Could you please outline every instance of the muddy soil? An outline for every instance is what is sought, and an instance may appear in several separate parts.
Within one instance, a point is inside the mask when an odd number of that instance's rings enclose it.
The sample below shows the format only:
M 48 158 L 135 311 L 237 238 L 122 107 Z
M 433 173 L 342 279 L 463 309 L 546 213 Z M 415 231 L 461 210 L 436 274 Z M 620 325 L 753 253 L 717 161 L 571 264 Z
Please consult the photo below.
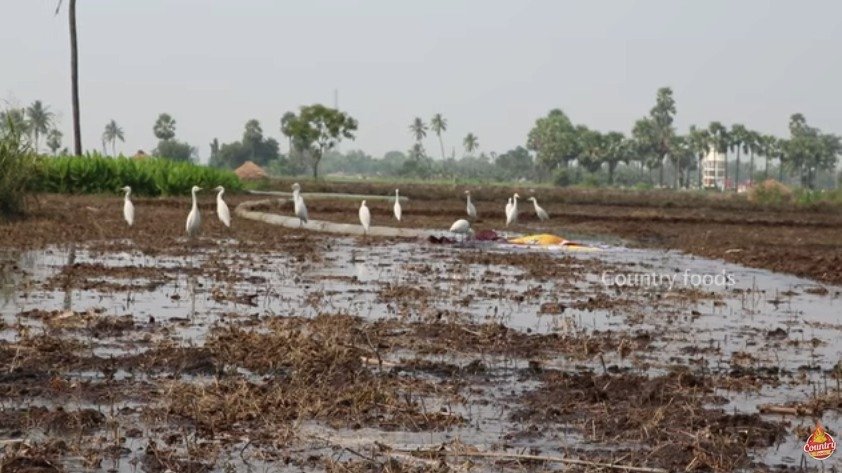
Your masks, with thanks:
M 547 231 L 587 239 L 604 251 L 584 254 L 505 248 L 493 243 L 453 246 L 411 241 L 347 238 L 279 228 L 235 218 L 231 230 L 216 221 L 212 195 L 202 197 L 203 236 L 190 242 L 182 234 L 188 199 L 136 199 L 136 227 L 128 228 L 122 220 L 120 196 L 41 197 L 28 220 L 0 224 L 0 471 L 467 471 L 612 471 L 611 463 L 653 471 L 818 471 L 822 464 L 803 456 L 800 449 L 817 419 L 835 436 L 841 404 L 842 301 L 835 273 L 821 271 L 840 255 L 839 218 L 823 211 L 750 214 L 744 205 L 726 200 L 699 208 L 644 205 L 640 208 L 579 202 L 581 209 L 549 198 L 540 202 L 555 218 L 540 225 L 524 205 L 521 222 L 511 232 Z M 443 229 L 463 212 L 458 194 L 451 200 L 410 199 L 400 226 Z M 308 201 L 312 218 L 354 222 L 357 202 Z M 776 236 L 797 238 L 798 244 L 777 246 L 790 258 L 745 259 Z M 496 204 L 479 196 L 477 229 L 502 228 Z M 618 285 L 616 275 L 677 274 L 674 284 Z M 720 274 L 733 275 L 734 286 L 682 284 L 683 274 Z M 390 203 L 369 202 L 376 223 L 392 224 Z M 821 246 L 826 252 L 801 266 L 797 254 Z M 810 279 L 751 269 L 732 263 L 783 271 Z M 729 237 L 703 236 L 727 227 Z M 685 256 L 666 248 L 725 260 Z M 268 209 L 288 214 L 289 204 Z M 823 465 L 839 469 L 835 456 Z M 248 197 L 233 196 L 231 206 Z

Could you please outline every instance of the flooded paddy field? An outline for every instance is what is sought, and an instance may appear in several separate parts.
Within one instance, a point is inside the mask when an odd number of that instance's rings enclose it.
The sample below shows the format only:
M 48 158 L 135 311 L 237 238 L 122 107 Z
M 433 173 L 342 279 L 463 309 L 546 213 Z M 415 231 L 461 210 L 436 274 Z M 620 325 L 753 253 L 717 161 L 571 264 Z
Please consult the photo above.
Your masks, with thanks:
M 120 219 L 120 199 L 76 198 L 63 203 L 65 211 L 3 230 L 6 241 L 0 253 L 0 440 L 3 471 L 556 471 L 832 471 L 840 466 L 837 455 L 821 463 L 801 454 L 804 443 L 818 419 L 834 436 L 841 418 L 842 287 L 672 250 L 630 244 L 610 235 L 586 236 L 599 252 L 568 252 L 476 242 L 465 245 L 435 245 L 427 242 L 336 237 L 235 219 L 233 230 L 222 228 L 206 205 L 204 234 L 195 242 L 182 237 L 186 200 L 138 202 L 137 226 L 128 230 Z M 338 218 L 345 203 L 314 203 L 310 207 Z M 432 228 L 450 217 L 414 217 Z

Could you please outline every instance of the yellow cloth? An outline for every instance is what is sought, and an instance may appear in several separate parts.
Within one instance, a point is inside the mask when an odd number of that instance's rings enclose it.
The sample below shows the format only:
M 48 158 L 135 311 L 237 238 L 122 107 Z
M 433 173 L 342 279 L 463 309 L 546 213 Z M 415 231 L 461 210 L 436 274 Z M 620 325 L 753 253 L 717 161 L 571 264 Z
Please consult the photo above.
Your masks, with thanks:
M 538 234 L 534 235 L 529 235 L 517 238 L 509 239 L 508 242 L 512 244 L 525 245 L 552 246 L 560 246 L 569 251 L 596 251 L 600 250 L 597 248 L 569 241 L 559 236 L 548 234 Z
M 529 235 L 508 240 L 509 243 L 527 245 L 539 245 L 543 246 L 554 245 L 561 245 L 567 241 L 563 238 L 555 235 L 547 234 L 538 234 L 536 235 Z

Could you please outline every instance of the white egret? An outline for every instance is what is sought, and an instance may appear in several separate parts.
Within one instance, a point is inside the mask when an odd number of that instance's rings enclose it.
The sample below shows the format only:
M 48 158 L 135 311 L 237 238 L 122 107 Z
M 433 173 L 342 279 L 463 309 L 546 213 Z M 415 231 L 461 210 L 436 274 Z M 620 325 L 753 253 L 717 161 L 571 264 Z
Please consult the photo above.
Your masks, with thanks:
M 131 194 L 131 186 L 126 186 L 120 189 L 126 192 L 124 202 L 123 212 L 124 218 L 127 223 L 130 227 L 133 225 L 134 219 L 134 207 L 132 202 L 130 198 Z
M 396 189 L 395 192 L 394 214 L 395 218 L 399 221 L 401 221 L 402 214 L 402 210 L 399 199 L 400 199 L 399 194 L 399 189 Z
M 214 190 L 219 192 L 216 199 L 217 203 L 217 214 L 221 222 L 227 227 L 231 227 L 230 218 L 230 214 L 229 209 L 227 205 L 223 199 L 223 195 L 225 191 L 224 186 L 217 186 Z
M 515 193 L 512 199 L 511 207 L 507 205 L 507 215 L 506 226 L 517 223 L 518 213 L 517 200 L 520 196 L 516 193 Z
M 370 224 L 371 220 L 371 215 L 365 200 L 363 200 L 360 207 L 359 212 L 359 218 L 362 225 L 364 229 L 364 234 L 368 234 Z
M 466 190 L 465 193 L 467 197 L 467 204 L 466 208 L 467 214 L 471 219 L 475 220 L 477 216 L 477 212 L 475 207 L 471 200 L 471 195 L 469 190 Z
M 450 228 L 450 232 L 462 235 L 462 240 L 463 242 L 466 236 L 473 233 L 473 231 L 470 227 L 470 222 L 465 219 L 460 219 L 455 221 Z
M 196 193 L 202 189 L 197 186 L 193 186 L 191 190 L 192 196 L 192 207 L 186 221 L 186 231 L 189 237 L 192 237 L 197 235 L 199 231 L 201 223 L 201 217 L 197 202 Z
M 533 203 L 534 205 L 535 211 L 540 221 L 544 221 L 549 219 L 549 215 L 548 214 L 543 208 L 538 205 L 537 199 L 534 196 L 529 198 Z
M 298 183 L 294 183 L 292 187 L 293 191 L 293 195 L 294 211 L 295 215 L 299 218 L 300 222 L 300 227 L 308 221 L 308 214 L 307 209 L 302 196 L 300 194 L 300 187 Z

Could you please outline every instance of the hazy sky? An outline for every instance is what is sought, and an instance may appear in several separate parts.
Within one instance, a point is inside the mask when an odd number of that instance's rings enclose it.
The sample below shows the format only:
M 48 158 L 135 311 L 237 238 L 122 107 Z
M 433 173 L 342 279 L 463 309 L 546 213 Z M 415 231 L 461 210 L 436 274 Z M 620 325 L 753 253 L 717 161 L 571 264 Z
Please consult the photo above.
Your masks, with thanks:
M 343 145 L 343 149 L 360 148 L 376 156 L 393 149 L 407 150 L 413 142 L 407 127 L 415 115 L 426 119 L 440 111 L 450 122 L 445 138 L 448 154 L 469 131 L 477 134 L 482 150 L 501 152 L 522 144 L 535 119 L 556 107 L 563 109 L 575 122 L 603 130 L 629 131 L 635 119 L 649 112 L 658 86 L 672 86 L 677 101 L 679 130 L 716 119 L 729 124 L 739 122 L 760 131 L 784 134 L 789 114 L 803 112 L 810 123 L 829 132 L 842 133 L 842 5 L 841 1 L 679 0 L 619 1 L 431 0 L 333 0 L 283 1 L 275 0 L 78 0 L 81 105 L 84 147 L 99 148 L 103 127 L 112 117 L 125 129 L 126 141 L 117 148 L 127 153 L 154 148 L 153 123 L 159 112 L 169 112 L 177 119 L 177 137 L 197 146 L 204 161 L 214 136 L 224 142 L 240 138 L 245 121 L 257 117 L 267 135 L 280 138 L 279 117 L 286 111 L 317 102 L 332 104 L 334 88 L 339 90 L 339 107 L 360 120 L 357 142 Z M 0 57 L 0 99 L 20 106 L 41 98 L 58 114 L 66 145 L 71 146 L 69 44 L 66 10 L 54 17 L 56 0 L 0 0 Z M 432 135 L 424 145 L 434 157 L 440 150 Z

